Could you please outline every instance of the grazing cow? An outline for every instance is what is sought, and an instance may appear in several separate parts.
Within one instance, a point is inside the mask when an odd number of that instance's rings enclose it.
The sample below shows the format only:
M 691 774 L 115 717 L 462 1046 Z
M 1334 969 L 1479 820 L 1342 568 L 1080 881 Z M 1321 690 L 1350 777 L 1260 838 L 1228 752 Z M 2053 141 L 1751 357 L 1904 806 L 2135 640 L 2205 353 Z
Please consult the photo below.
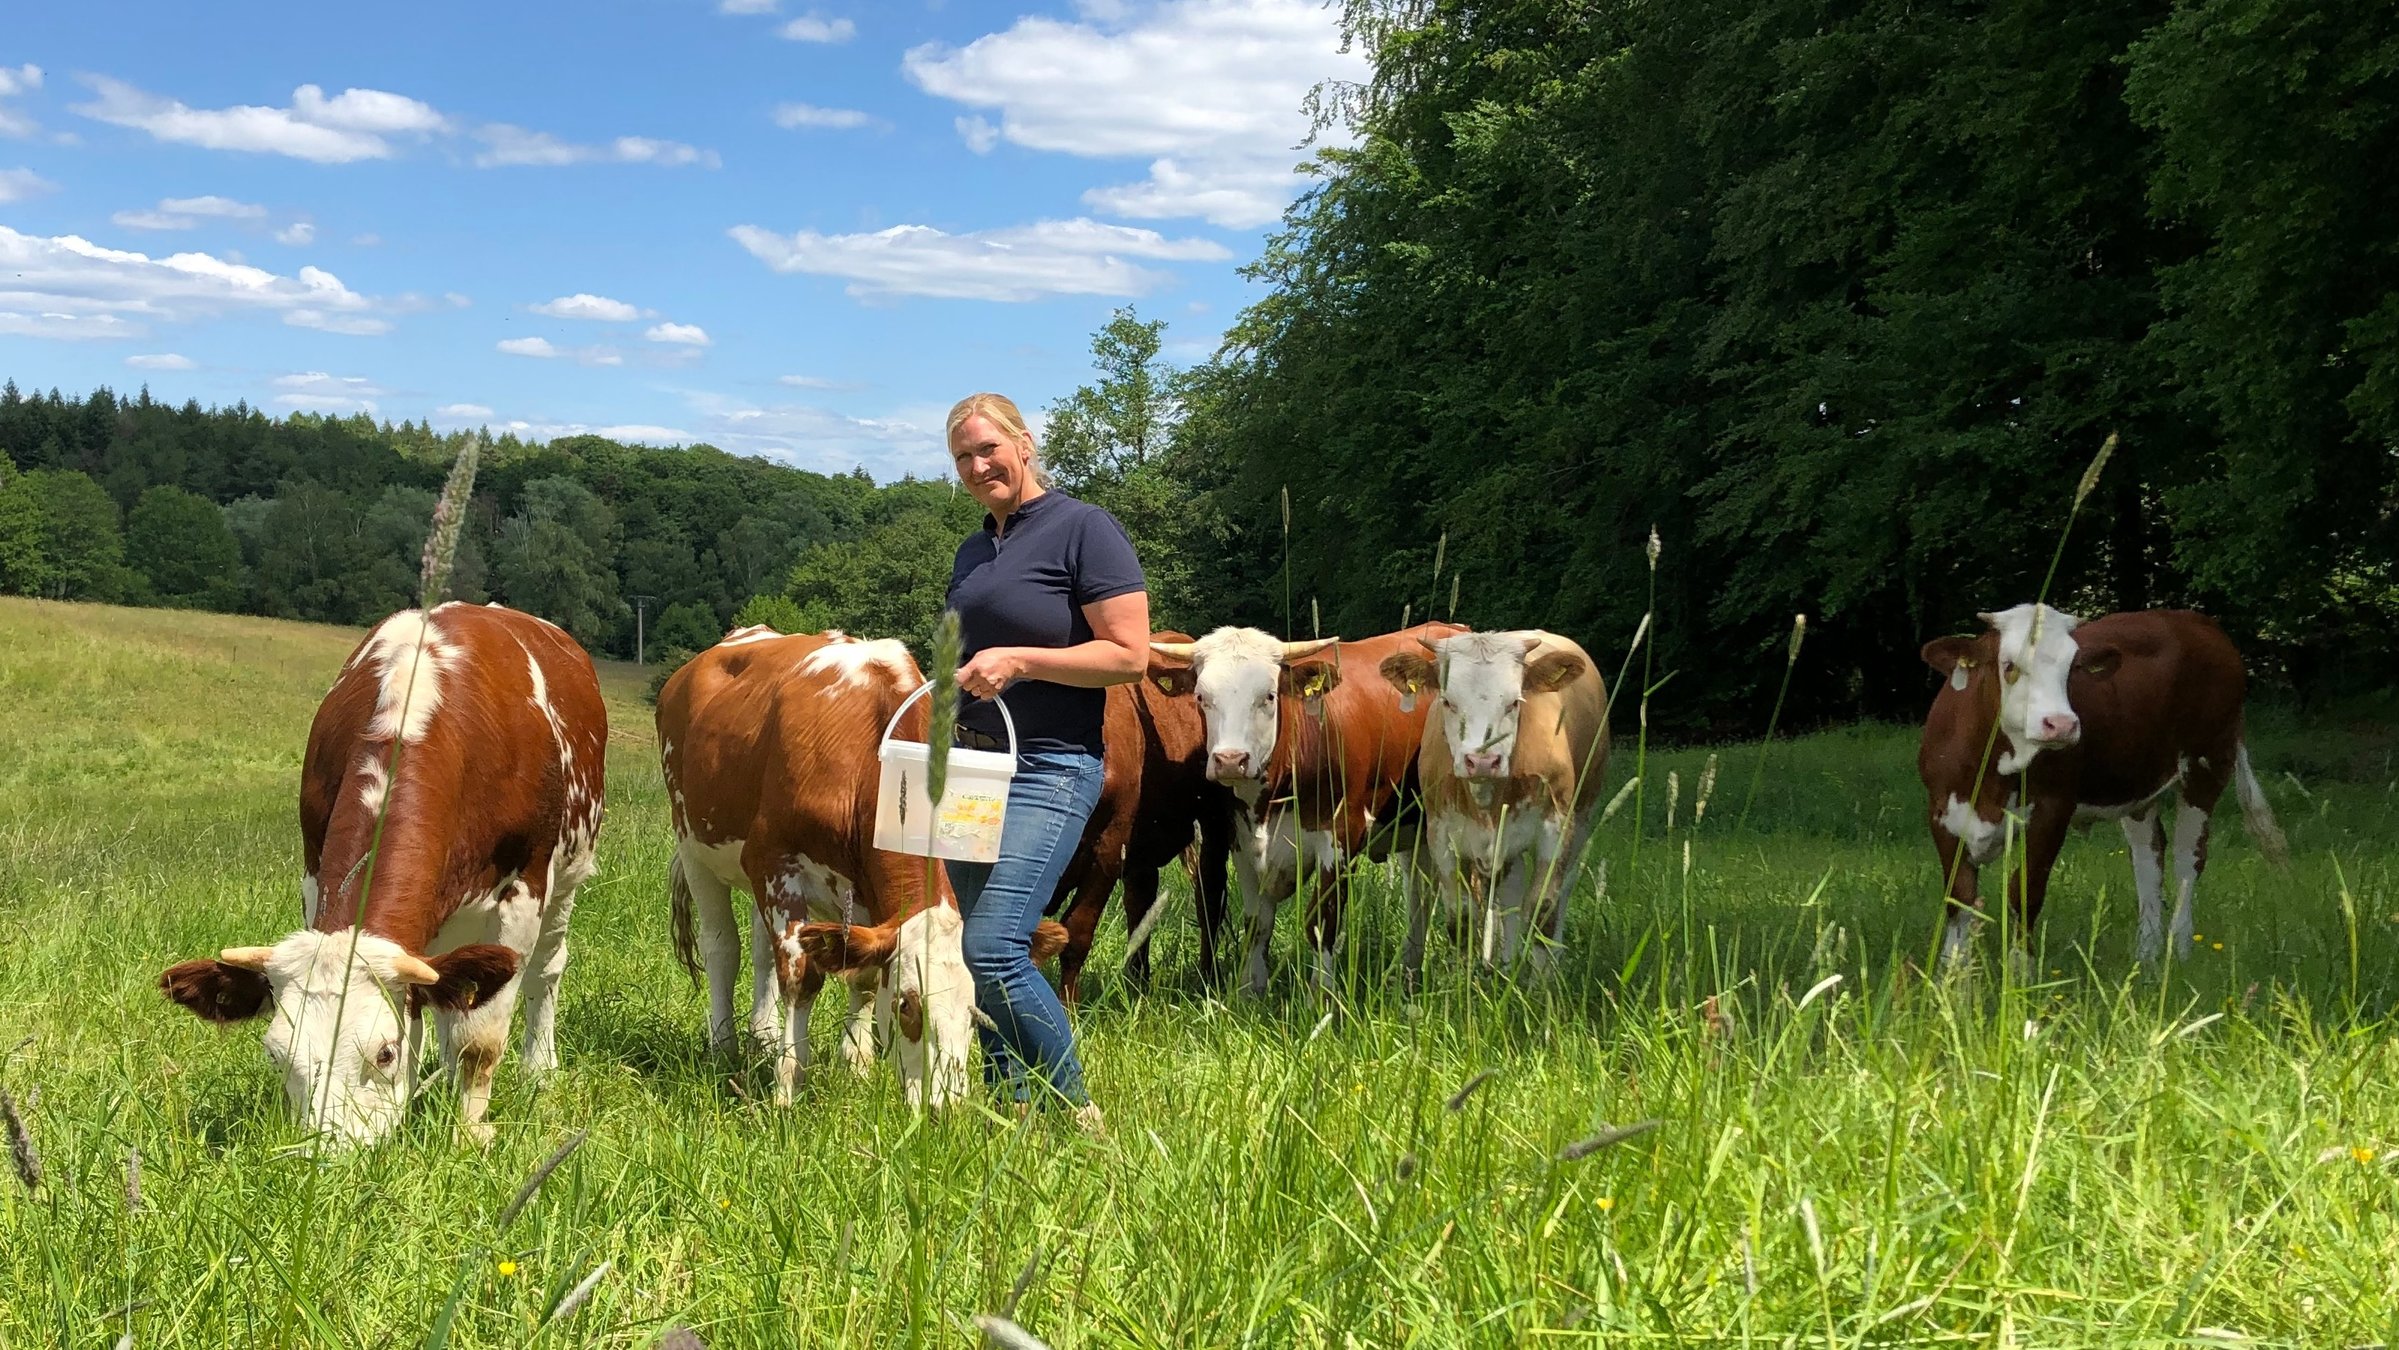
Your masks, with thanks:
M 1156 902 L 1163 867 L 1184 856 L 1192 877 L 1200 928 L 1200 962 L 1204 980 L 1217 980 L 1216 939 L 1224 914 L 1224 893 L 1232 824 L 1231 793 L 1208 779 L 1204 725 L 1192 700 L 1174 698 L 1150 680 L 1109 688 L 1105 727 L 1107 780 L 1079 850 L 1060 883 L 1058 898 L 1073 895 L 1064 915 L 1068 938 L 1061 960 L 1061 993 L 1069 1005 L 1079 1001 L 1079 977 L 1111 889 L 1121 874 L 1128 934 L 1139 930 Z M 1126 975 L 1138 985 L 1147 982 L 1150 955 L 1146 941 L 1126 954 Z M 1190 642 L 1186 634 L 1169 631 L 1154 635 L 1157 640 Z
M 1425 723 L 1418 763 L 1424 806 L 1426 859 L 1452 915 L 1462 890 L 1480 930 L 1480 957 L 1486 965 L 1514 966 L 1528 923 L 1539 927 L 1553 945 L 1563 941 L 1565 908 L 1601 798 L 1609 748 L 1605 686 L 1585 651 L 1570 639 L 1542 631 L 1461 634 L 1427 641 L 1383 658 L 1379 672 L 1400 692 L 1403 709 L 1428 690 L 1437 694 L 1436 712 Z M 1421 968 L 1429 907 L 1420 894 L 1411 903 L 1404 961 L 1411 981 Z M 1544 973 L 1552 960 L 1550 946 L 1537 946 L 1529 956 L 1536 973 Z
M 2184 609 L 2123 613 L 2083 621 L 2048 606 L 2028 604 L 1980 616 L 1988 626 L 1979 636 L 1936 638 L 1921 650 L 1925 662 L 1947 678 L 1928 714 L 1918 758 L 1934 839 L 1947 880 L 1951 916 L 1943 947 L 1946 962 L 1963 959 L 1979 909 L 1978 868 L 2003 854 L 2011 816 L 2022 820 L 2023 868 L 2008 877 L 2010 900 L 2026 937 L 2037 920 L 2053 864 L 2070 826 L 2118 819 L 2130 846 L 2140 912 L 2137 958 L 2152 962 L 2160 952 L 2164 841 L 2158 815 L 2168 793 L 2176 795 L 2173 844 L 2177 897 L 2171 928 L 2176 953 L 2188 955 L 2194 890 L 2206 860 L 2211 815 L 2228 784 L 2235 787 L 2251 836 L 2277 862 L 2286 848 L 2243 744 L 2244 672 L 2239 654 L 2212 618 Z
M 1303 867 L 1314 877 L 1315 979 L 1329 981 L 1346 893 L 1345 863 L 1358 856 L 1385 859 L 1413 823 L 1417 754 L 1427 713 L 1401 709 L 1396 693 L 1380 680 L 1343 681 L 1343 650 L 1373 670 L 1382 659 L 1419 641 L 1465 631 L 1454 624 L 1427 624 L 1354 642 L 1331 639 L 1285 643 L 1253 628 L 1220 628 L 1194 643 L 1153 641 L 1150 679 L 1173 697 L 1197 694 L 1208 747 L 1207 777 L 1231 789 L 1236 799 L 1233 859 L 1245 898 L 1249 938 L 1244 980 L 1252 995 L 1263 994 L 1276 907 L 1296 890 Z M 1403 868 L 1403 882 L 1413 895 L 1413 868 Z
M 553 1068 L 558 985 L 576 889 L 591 877 L 603 806 L 607 717 L 589 656 L 557 626 L 506 608 L 455 603 L 391 615 L 353 651 L 318 710 L 307 741 L 300 794 L 305 928 L 270 946 L 236 948 L 165 971 L 162 990 L 206 1020 L 233 1022 L 273 1009 L 264 1043 L 302 1120 L 334 1143 L 369 1144 L 398 1124 L 414 1091 L 424 1006 L 432 1006 L 443 1060 L 458 1076 L 464 1129 L 477 1140 L 491 1137 L 483 1119 L 521 983 L 529 998 L 522 1054 L 531 1073 Z
M 729 1049 L 739 940 L 729 904 L 732 887 L 746 888 L 755 899 L 752 1031 L 776 1052 L 777 1101 L 788 1103 L 809 1058 L 806 1023 L 826 976 L 843 975 L 852 989 L 843 1055 L 859 1073 L 871 1071 L 880 1030 L 911 1105 L 945 1106 L 964 1095 L 975 992 L 960 946 L 963 923 L 942 866 L 928 859 L 878 850 L 871 843 L 879 784 L 876 754 L 883 728 L 922 679 L 907 649 L 897 641 L 745 630 L 693 658 L 662 686 L 655 716 L 677 847 L 669 874 L 678 953 L 689 970 L 703 954 L 710 991 L 709 1042 Z M 922 740 L 929 716 L 921 702 L 902 719 L 899 736 Z M 1035 937 L 1037 960 L 1064 938 L 1053 922 Z

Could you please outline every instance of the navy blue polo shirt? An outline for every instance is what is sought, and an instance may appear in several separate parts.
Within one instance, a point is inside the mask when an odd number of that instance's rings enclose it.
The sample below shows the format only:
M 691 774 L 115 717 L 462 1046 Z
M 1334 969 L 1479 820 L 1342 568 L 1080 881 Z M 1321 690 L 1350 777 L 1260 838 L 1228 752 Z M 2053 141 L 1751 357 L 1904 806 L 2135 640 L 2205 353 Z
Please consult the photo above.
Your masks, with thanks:
M 968 537 L 958 548 L 945 603 L 960 616 L 963 660 L 987 648 L 1014 646 L 1065 648 L 1091 641 L 1095 637 L 1081 607 L 1147 587 L 1128 533 L 1109 511 L 1052 489 L 1017 507 L 1002 534 L 986 514 L 983 529 Z M 1105 691 L 1020 678 L 1001 695 L 1015 723 L 1021 749 L 1034 752 L 1082 751 L 1102 755 Z M 958 723 L 1004 740 L 1006 732 L 998 710 L 987 701 L 962 697 Z

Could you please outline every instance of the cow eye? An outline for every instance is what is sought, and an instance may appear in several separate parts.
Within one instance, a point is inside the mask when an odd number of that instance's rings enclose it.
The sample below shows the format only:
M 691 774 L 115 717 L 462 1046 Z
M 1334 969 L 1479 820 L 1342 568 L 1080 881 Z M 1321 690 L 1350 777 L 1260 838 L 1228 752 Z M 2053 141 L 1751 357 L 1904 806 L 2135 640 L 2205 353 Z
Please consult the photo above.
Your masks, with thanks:
M 378 1050 L 374 1061 L 377 1068 L 383 1070 L 390 1070 L 396 1063 L 399 1051 L 396 1043 L 387 1042 Z
M 2002 667 L 2003 680 L 2012 685 L 2020 679 L 2022 673 L 2019 667 L 2012 662 L 2003 662 Z

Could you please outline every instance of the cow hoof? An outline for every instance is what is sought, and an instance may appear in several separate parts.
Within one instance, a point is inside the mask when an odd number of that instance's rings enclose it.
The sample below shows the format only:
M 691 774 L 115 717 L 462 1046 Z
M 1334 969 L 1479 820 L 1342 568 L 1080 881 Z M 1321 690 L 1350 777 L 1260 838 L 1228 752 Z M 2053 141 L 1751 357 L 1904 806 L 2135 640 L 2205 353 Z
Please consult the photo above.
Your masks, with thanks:
M 482 1121 L 462 1123 L 458 1128 L 458 1142 L 480 1149 L 489 1149 L 496 1136 L 496 1129 L 491 1123 Z

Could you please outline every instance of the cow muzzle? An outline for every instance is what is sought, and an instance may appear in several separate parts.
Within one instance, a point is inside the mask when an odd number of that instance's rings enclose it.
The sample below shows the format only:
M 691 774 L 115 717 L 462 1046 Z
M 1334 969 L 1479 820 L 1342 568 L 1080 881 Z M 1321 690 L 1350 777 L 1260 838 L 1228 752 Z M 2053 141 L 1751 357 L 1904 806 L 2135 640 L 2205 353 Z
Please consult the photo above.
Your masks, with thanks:
M 1247 749 L 1215 749 L 1211 754 L 1207 768 L 1207 776 L 1212 782 L 1227 783 L 1254 777 L 1252 767 L 1253 757 Z
M 2071 713 L 2042 715 L 2031 740 L 2042 748 L 2059 749 L 2075 746 L 2080 740 L 2079 718 Z
M 1506 777 L 1506 756 L 1499 752 L 1487 751 L 1464 752 L 1459 758 L 1462 776 L 1471 779 L 1488 779 Z

